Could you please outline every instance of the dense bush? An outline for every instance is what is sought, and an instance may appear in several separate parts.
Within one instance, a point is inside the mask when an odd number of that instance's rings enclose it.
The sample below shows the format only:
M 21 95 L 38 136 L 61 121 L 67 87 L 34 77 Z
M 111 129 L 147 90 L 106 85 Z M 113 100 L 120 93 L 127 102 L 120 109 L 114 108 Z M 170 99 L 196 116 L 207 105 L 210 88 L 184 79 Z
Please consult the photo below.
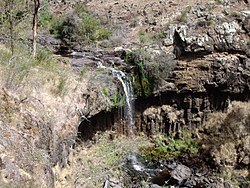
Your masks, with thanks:
M 147 71 L 146 66 L 146 65 L 151 59 L 150 54 L 143 50 L 139 50 L 126 54 L 125 59 L 126 63 L 133 65 L 135 67 L 133 75 L 133 87 L 134 91 L 137 96 L 149 96 L 152 92 L 154 88 L 155 82 L 155 81 L 151 74 Z
M 150 51 L 144 50 L 136 50 L 136 51 L 129 53 L 126 54 L 125 58 L 125 62 L 134 66 L 135 66 L 133 74 L 134 79 L 133 80 L 133 87 L 136 95 L 139 96 L 150 96 L 154 90 L 155 89 L 156 89 L 159 83 L 163 80 L 167 79 L 171 74 L 176 65 L 175 61 L 169 60 L 169 56 L 163 52 L 159 54 L 155 54 Z
M 62 40 L 65 44 L 70 46 L 90 44 L 97 41 L 101 40 L 106 39 L 111 35 L 110 31 L 104 27 L 104 23 L 100 19 L 95 17 L 94 15 L 87 11 L 83 4 L 77 4 L 73 12 L 65 16 L 60 17 L 53 14 L 48 9 L 44 9 L 40 14 L 40 22 L 41 26 L 48 30 L 53 36 Z

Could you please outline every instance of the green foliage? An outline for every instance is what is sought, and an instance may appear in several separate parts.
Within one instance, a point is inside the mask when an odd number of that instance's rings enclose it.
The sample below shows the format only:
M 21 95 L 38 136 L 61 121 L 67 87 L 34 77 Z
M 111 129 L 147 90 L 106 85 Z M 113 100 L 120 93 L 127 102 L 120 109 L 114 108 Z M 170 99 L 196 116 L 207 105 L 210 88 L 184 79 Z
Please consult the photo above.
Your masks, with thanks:
M 50 12 L 48 8 L 44 8 L 40 13 L 39 21 L 42 27 L 46 28 L 51 34 L 57 38 L 62 39 L 65 43 L 69 45 L 73 45 L 73 43 L 84 44 L 89 44 L 101 40 L 109 38 L 111 32 L 103 26 L 104 24 L 92 14 L 86 10 L 84 4 L 77 4 L 73 13 L 60 17 Z
M 81 36 L 85 36 L 83 37 L 87 40 L 96 41 L 106 39 L 111 35 L 110 31 L 109 31 L 103 27 L 101 22 L 85 9 L 84 5 L 78 5 L 75 11 L 78 16 L 81 20 L 79 27 L 79 31 Z
M 138 32 L 140 43 L 143 44 L 147 44 L 151 42 L 152 40 L 152 36 L 148 34 L 143 30 L 141 30 Z
M 28 76 L 31 66 L 32 63 L 21 55 L 17 54 L 16 56 L 12 56 L 10 51 L 0 50 L 0 52 L 2 55 L 0 59 L 1 66 L 2 66 L 4 70 L 3 73 L 2 77 L 4 85 L 4 87 L 8 88 L 9 89 L 15 89 L 21 86 L 22 82 L 24 79 L 24 78 Z
M 0 48 L 0 52 L 1 54 L 0 59 L 0 63 L 1 79 L 3 86 L 9 89 L 16 90 L 21 87 L 23 87 L 32 83 L 32 80 L 28 80 L 35 74 L 40 74 L 40 72 L 46 72 L 51 77 L 44 78 L 42 74 L 39 79 L 45 78 L 44 80 L 48 80 L 53 79 L 55 83 L 52 89 L 53 93 L 61 95 L 65 92 L 66 80 L 68 71 L 64 70 L 64 66 L 60 63 L 58 58 L 53 55 L 52 53 L 47 50 L 38 50 L 36 58 L 31 58 L 32 56 L 31 52 L 26 52 L 29 50 L 24 46 L 16 46 L 16 52 L 13 57 L 8 49 Z
M 23 43 L 28 42 L 27 39 L 27 34 L 28 29 L 32 31 L 32 21 L 30 18 L 31 12 L 24 0 L 2 0 L 0 3 L 0 30 L 1 42 L 2 42 L 8 45 L 5 45 L 10 48 L 14 54 L 17 43 Z
M 147 52 L 144 50 L 138 50 L 131 53 L 127 53 L 125 56 L 125 61 L 126 63 L 134 65 L 135 67 L 133 75 L 133 87 L 134 91 L 137 96 L 147 96 L 151 95 L 155 85 L 155 81 L 153 77 L 147 70 L 146 63 L 150 61 L 151 61 L 151 55 Z
M 151 62 L 150 62 L 148 66 L 148 70 L 154 79 L 155 80 L 158 82 L 161 80 L 167 79 L 172 73 L 172 72 L 176 66 L 176 62 L 171 60 L 172 61 L 168 61 L 168 54 L 167 54 L 163 52 L 162 53 L 154 55 Z
M 250 47 L 250 40 L 248 40 L 247 43 L 248 47 Z
M 75 6 L 75 10 L 71 13 L 63 16 L 59 16 L 53 13 L 49 8 L 49 4 L 44 5 L 40 11 L 39 18 L 39 22 L 40 26 L 46 30 L 55 37 L 63 40 L 66 44 L 73 45 L 73 43 L 88 44 L 101 40 L 108 39 L 111 34 L 109 30 L 104 27 L 104 23 L 98 18 L 97 18 L 85 8 L 85 4 L 80 3 Z
M 157 41 L 165 38 L 165 34 L 163 32 L 160 32 L 156 33 L 152 36 L 153 40 Z
M 36 55 L 35 59 L 32 60 L 32 66 L 39 66 L 39 67 L 44 69 L 45 70 L 50 71 L 54 71 L 56 70 L 57 60 L 54 56 L 53 53 L 46 49 L 40 49 L 42 50 L 38 50 Z
M 102 91 L 105 96 L 108 97 L 114 107 L 123 107 L 125 103 L 125 95 L 123 95 L 116 90 L 115 91 L 111 91 L 107 88 L 103 88 Z
M 70 174 L 67 180 L 69 187 L 73 187 L 77 185 L 81 187 L 86 187 L 84 186 L 93 187 L 103 187 L 103 182 L 111 177 L 117 179 L 123 178 L 124 179 L 127 175 L 124 169 L 124 156 L 130 153 L 137 153 L 140 146 L 145 146 L 149 144 L 148 138 L 144 136 L 137 136 L 133 139 L 129 139 L 122 135 L 118 135 L 114 132 L 108 131 L 109 132 L 97 133 L 96 134 L 94 139 L 96 144 L 86 146 L 83 144 L 76 150 L 74 150 L 74 154 L 72 160 L 72 165 L 74 165 L 69 168 L 75 170 L 69 170 Z M 74 177 L 78 177 L 77 184 Z M 58 173 L 57 176 L 61 176 L 63 174 Z M 123 187 L 127 187 L 126 183 Z
M 153 146 L 146 147 L 142 147 L 141 150 L 142 154 L 144 155 L 147 160 L 150 160 L 162 158 L 175 158 L 181 155 L 183 152 L 195 155 L 196 154 L 198 153 L 199 146 L 197 141 L 193 138 L 191 133 L 187 133 L 181 138 L 176 139 L 169 136 L 163 135 L 158 135 L 152 140 L 153 144 Z
M 80 71 L 80 79 L 86 78 L 88 74 L 89 68 L 87 66 L 83 66 Z
M 224 0 L 215 0 L 215 3 L 218 5 L 224 4 Z
M 64 19 L 64 17 L 60 17 L 52 13 L 49 9 L 48 5 L 46 6 L 44 6 L 43 9 L 40 10 L 38 20 L 39 25 L 41 28 L 46 30 L 56 38 L 60 38 L 61 37 L 62 29 L 63 29 L 62 26 Z

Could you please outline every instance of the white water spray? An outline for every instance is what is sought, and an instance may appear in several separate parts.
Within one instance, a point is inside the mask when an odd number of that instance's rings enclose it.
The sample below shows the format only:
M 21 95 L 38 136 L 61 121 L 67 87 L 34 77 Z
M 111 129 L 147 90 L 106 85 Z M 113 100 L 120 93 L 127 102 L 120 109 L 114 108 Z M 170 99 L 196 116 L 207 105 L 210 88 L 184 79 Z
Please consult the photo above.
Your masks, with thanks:
M 130 78 L 123 72 L 119 70 L 113 69 L 115 68 L 105 67 L 99 60 L 97 63 L 96 61 L 97 67 L 98 68 L 106 68 L 112 71 L 112 73 L 113 77 L 117 78 L 121 83 L 124 91 L 125 97 L 125 102 L 124 111 L 125 117 L 127 121 L 128 130 L 128 134 L 131 136 L 135 135 L 134 134 L 133 125 L 134 127 L 134 118 L 133 99 L 133 95 L 132 84 Z
M 125 108 L 124 107 L 125 117 L 127 120 L 129 135 L 133 136 L 134 132 L 133 128 L 134 124 L 134 116 L 133 101 L 133 97 L 132 86 L 130 78 L 123 72 L 118 70 L 112 69 L 112 72 L 113 76 L 117 78 L 121 83 L 122 84 L 126 99 Z

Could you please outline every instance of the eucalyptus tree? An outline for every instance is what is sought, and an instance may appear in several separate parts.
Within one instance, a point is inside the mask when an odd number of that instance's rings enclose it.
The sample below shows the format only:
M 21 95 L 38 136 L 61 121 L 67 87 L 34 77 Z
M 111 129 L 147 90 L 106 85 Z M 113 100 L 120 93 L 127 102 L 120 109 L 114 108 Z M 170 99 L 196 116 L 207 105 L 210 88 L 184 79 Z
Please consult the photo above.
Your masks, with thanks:
M 29 34 L 32 28 L 32 46 L 33 56 L 35 56 L 36 52 L 36 41 L 38 29 L 38 14 L 40 6 L 40 0 L 0 0 L 0 43 L 1 41 L 9 45 L 12 55 L 14 54 L 15 44 L 16 43 L 21 41 L 21 43 L 26 43 L 29 39 Z M 33 21 L 32 23 L 32 19 L 33 17 Z
M 37 36 L 38 24 L 38 14 L 40 6 L 40 0 L 34 0 L 34 6 L 33 21 L 33 38 L 32 42 L 33 50 L 33 57 L 35 57 L 36 53 L 36 40 Z
M 25 29 L 23 28 L 27 28 L 29 18 L 28 20 L 27 18 L 29 17 L 31 10 L 30 12 L 29 5 L 29 0 L 1 0 L 0 3 L 0 42 L 5 42 L 3 43 L 8 44 L 11 50 L 12 55 L 14 54 L 15 48 L 15 43 L 23 37 L 20 37 L 20 33 L 24 33 L 27 34 L 27 32 L 23 30 Z
M 1 2 L 1 6 L 3 10 L 1 12 L 1 24 L 3 25 L 2 28 L 7 26 L 10 39 L 9 38 L 10 44 L 12 56 L 14 53 L 14 22 L 13 18 L 14 4 L 14 0 L 3 0 L 5 1 Z M 3 36 L 4 39 L 7 39 L 8 37 L 7 36 Z M 6 22 L 6 24 L 8 25 L 4 26 Z M 3 31 L 5 30 L 4 28 Z

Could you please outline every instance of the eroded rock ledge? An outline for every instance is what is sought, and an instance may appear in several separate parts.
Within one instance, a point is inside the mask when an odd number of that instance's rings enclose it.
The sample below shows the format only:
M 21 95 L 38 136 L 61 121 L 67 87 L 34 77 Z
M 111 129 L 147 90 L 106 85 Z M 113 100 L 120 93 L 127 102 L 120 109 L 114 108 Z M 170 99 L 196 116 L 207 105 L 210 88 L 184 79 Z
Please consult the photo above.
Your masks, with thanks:
M 137 109 L 142 113 L 137 116 L 137 127 L 139 131 L 149 132 L 149 134 L 156 132 L 175 132 L 186 126 L 191 127 L 196 127 L 201 124 L 210 112 L 227 109 L 233 100 L 248 101 L 250 97 L 250 70 L 249 47 L 247 41 L 249 41 L 249 31 L 247 30 L 249 21 L 249 15 L 242 12 L 238 14 L 237 18 L 228 18 L 220 19 L 215 16 L 216 22 L 210 23 L 212 25 L 207 25 L 207 14 L 198 15 L 193 7 L 193 13 L 196 17 L 195 21 L 193 20 L 184 24 L 170 26 L 168 32 L 174 34 L 166 40 L 172 42 L 177 61 L 176 67 L 169 78 L 163 78 L 163 82 L 154 92 L 154 97 L 148 99 L 148 103 L 138 101 Z M 175 59 L 165 62 L 166 64 Z

